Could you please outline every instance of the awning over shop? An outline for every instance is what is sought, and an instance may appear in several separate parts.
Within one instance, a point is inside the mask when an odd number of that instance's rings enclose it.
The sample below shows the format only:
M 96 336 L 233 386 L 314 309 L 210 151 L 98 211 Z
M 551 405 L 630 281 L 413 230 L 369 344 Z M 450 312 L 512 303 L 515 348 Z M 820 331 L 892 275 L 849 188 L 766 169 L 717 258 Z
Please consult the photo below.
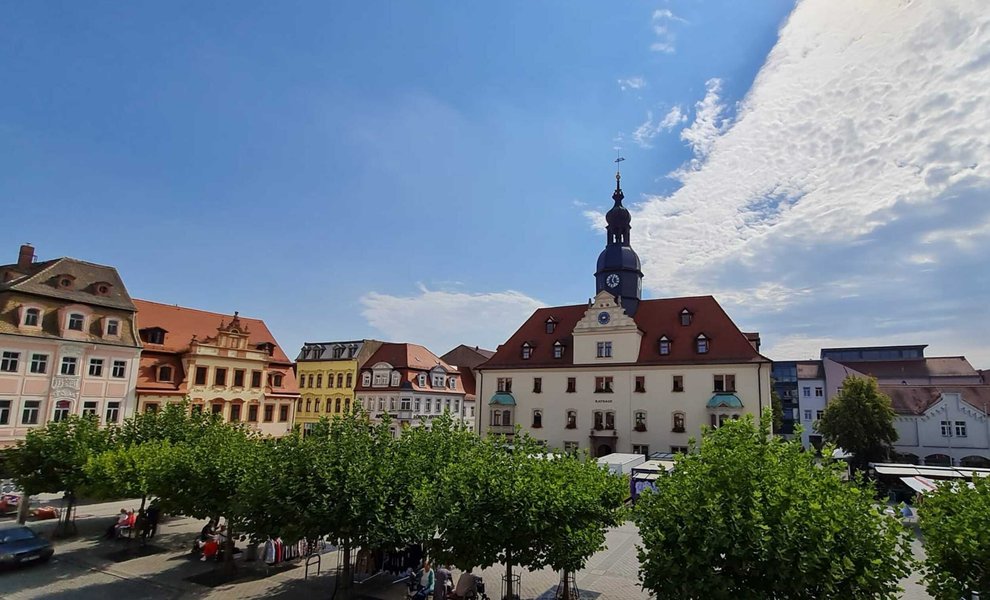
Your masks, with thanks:
M 721 392 L 713 395 L 711 399 L 707 402 L 707 407 L 711 409 L 716 408 L 731 408 L 735 409 L 739 408 L 743 408 L 743 404 L 739 397 L 733 393 Z
M 937 487 L 935 482 L 932 480 L 924 477 L 916 476 L 900 477 L 900 479 L 909 487 L 919 493 L 924 493 L 934 491 Z
M 494 405 L 515 406 L 516 402 L 510 392 L 496 392 L 489 401 L 489 406 Z

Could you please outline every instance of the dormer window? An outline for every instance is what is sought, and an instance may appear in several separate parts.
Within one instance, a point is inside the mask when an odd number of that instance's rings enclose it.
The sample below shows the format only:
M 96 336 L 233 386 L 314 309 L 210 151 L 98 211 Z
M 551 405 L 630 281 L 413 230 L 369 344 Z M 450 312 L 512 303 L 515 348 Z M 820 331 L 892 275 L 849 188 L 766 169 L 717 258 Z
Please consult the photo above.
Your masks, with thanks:
M 696 339 L 696 347 L 697 353 L 702 354 L 708 353 L 710 345 L 709 340 L 704 334 L 700 334 Z
M 108 296 L 113 285 L 106 282 L 98 282 L 93 285 L 92 289 L 95 294 L 101 296 Z
M 115 337 L 119 335 L 119 320 L 115 319 L 108 319 L 106 322 L 106 335 Z
M 163 365 L 158 368 L 158 381 L 163 382 L 171 382 L 173 377 L 173 371 L 171 366 Z
M 334 359 L 338 359 L 342 358 L 345 349 L 344 346 L 335 346 L 333 350 L 333 357 Z
M 432 387 L 437 388 L 442 388 L 446 386 L 444 386 L 445 380 L 445 376 L 441 373 L 435 373 L 432 377 Z
M 36 308 L 28 308 L 24 314 L 23 325 L 31 327 L 38 327 L 40 323 L 40 317 L 41 313 L 40 309 Z
M 692 324 L 693 314 L 686 308 L 681 311 L 680 316 L 680 324 L 683 326 L 688 326 Z
M 418 377 L 418 383 L 419 387 L 426 387 L 426 375 L 425 373 L 421 373 Z
M 68 321 L 68 329 L 75 331 L 82 331 L 84 326 L 84 315 L 77 313 L 70 313 Z
M 163 344 L 164 342 L 166 331 L 158 326 L 141 330 L 142 338 L 146 343 L 153 344 Z
M 558 341 L 554 343 L 553 350 L 553 358 L 558 359 L 562 358 L 564 352 L 564 348 L 563 344 Z
M 456 389 L 456 377 L 450 377 L 448 382 L 450 390 L 451 389 Z
M 400 375 L 398 371 L 393 371 L 391 374 L 391 386 L 394 387 L 398 387 L 399 385 L 400 379 Z
M 362 375 L 362 386 L 366 387 L 371 385 L 371 374 L 368 372 L 364 372 Z
M 532 355 L 532 346 L 526 341 L 522 346 L 522 360 L 529 360 Z
M 659 354 L 665 356 L 670 354 L 671 344 L 670 340 L 665 336 L 661 336 L 659 343 Z
M 283 380 L 283 375 L 279 373 L 275 373 L 270 375 L 270 382 L 271 386 L 277 388 L 282 386 Z
M 545 330 L 547 334 L 554 334 L 557 322 L 551 317 L 545 323 Z
M 58 275 L 55 279 L 56 287 L 63 289 L 71 289 L 74 285 L 75 277 L 71 275 L 67 274 Z
M 349 358 L 353 358 L 356 354 L 357 350 L 357 346 L 355 345 L 351 345 L 348 349 L 348 356 Z

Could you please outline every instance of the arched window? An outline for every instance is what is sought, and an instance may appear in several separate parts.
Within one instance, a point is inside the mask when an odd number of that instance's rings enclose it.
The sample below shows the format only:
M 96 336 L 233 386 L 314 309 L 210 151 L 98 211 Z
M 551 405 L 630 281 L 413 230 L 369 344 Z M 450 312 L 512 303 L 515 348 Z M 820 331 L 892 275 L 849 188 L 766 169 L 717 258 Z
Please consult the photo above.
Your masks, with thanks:
M 311 408 L 311 399 L 306 399 L 305 404 L 305 412 L 310 412 Z
M 341 397 L 340 399 L 339 397 L 335 399 L 335 407 L 334 412 L 336 413 L 340 413 L 341 409 Z
M 542 428 L 542 411 L 536 408 L 533 412 L 532 424 L 532 428 Z
M 605 430 L 615 430 L 615 413 L 612 411 L 607 411 L 605 414 Z
M 604 429 L 604 413 L 601 411 L 596 411 L 593 413 L 594 419 L 594 430 L 600 430 Z
M 575 429 L 577 426 L 577 412 L 574 410 L 568 410 L 566 413 L 566 429 Z
M 314 401 L 314 412 L 318 413 L 321 412 L 322 399 L 318 398 L 317 397 Z
M 343 373 L 338 373 L 336 377 L 336 381 L 337 385 L 338 388 L 343 387 Z
M 636 411 L 634 414 L 634 428 L 636 431 L 643 432 L 647 430 L 647 415 L 645 411 Z
M 702 354 L 708 353 L 709 349 L 709 340 L 704 334 L 700 334 L 696 339 L 696 347 L 697 353 Z
M 677 411 L 673 413 L 672 420 L 672 431 L 680 433 L 685 431 L 685 413 Z

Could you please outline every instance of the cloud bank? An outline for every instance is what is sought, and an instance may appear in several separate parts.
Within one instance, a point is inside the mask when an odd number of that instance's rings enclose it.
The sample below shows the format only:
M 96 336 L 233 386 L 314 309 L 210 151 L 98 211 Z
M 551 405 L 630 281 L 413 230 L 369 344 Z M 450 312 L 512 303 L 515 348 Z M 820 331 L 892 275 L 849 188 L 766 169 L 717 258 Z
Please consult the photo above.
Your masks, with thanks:
M 805 0 L 793 11 L 731 125 L 725 121 L 718 79 L 709 80 L 705 97 L 696 105 L 693 122 L 679 134 L 694 152 L 694 159 L 672 174 L 683 186 L 668 197 L 649 197 L 634 210 L 633 242 L 643 259 L 646 284 L 655 296 L 713 293 L 722 299 L 735 318 L 747 327 L 760 327 L 772 358 L 808 357 L 827 339 L 830 344 L 907 341 L 933 344 L 932 353 L 966 353 L 977 366 L 990 367 L 990 323 L 986 308 L 990 287 L 986 257 L 990 246 L 990 15 L 980 0 L 933 2 L 863 2 L 859 0 Z

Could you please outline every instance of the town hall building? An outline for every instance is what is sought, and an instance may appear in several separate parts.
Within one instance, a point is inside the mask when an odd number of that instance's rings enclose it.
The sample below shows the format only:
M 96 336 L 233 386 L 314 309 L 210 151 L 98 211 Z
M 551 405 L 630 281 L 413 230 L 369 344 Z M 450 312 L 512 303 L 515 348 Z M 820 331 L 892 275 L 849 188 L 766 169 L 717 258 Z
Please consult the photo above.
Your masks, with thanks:
M 699 438 L 702 426 L 718 427 L 727 420 L 749 414 L 760 415 L 770 404 L 770 361 L 759 353 L 759 335 L 741 332 L 712 296 L 653 299 L 643 299 L 641 261 L 630 244 L 631 216 L 622 203 L 624 197 L 617 172 L 613 207 L 607 212 L 607 243 L 598 260 L 595 276 L 597 294 L 587 304 L 540 308 L 499 348 L 491 359 L 477 367 L 479 374 L 479 401 L 486 410 L 480 412 L 477 426 L 483 435 L 491 433 L 512 434 L 516 425 L 551 448 L 566 450 L 588 449 L 595 457 L 618 453 L 686 452 L 690 438 Z

